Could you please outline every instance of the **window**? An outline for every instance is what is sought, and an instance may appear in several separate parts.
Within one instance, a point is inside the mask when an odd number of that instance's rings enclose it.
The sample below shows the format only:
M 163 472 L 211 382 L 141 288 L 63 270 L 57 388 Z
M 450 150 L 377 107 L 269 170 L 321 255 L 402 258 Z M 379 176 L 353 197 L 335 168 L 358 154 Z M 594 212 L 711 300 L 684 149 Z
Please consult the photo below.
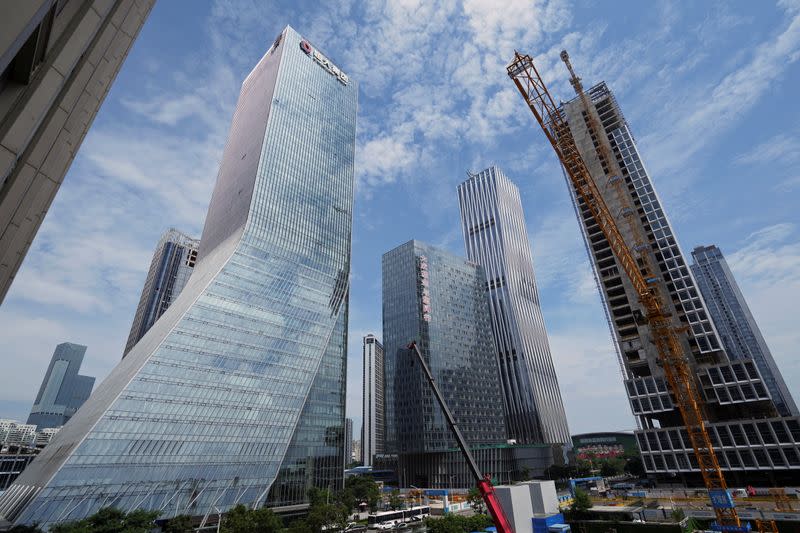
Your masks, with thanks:
M 746 436 L 748 440 L 751 445 L 759 446 L 761 443 L 759 439 L 754 425 L 749 423 L 744 423 L 746 424 L 742 424 L 743 429 Z
M 783 425 L 780 421 L 776 421 L 771 423 L 772 427 L 779 442 L 784 443 L 790 443 L 791 441 L 788 433 L 785 429 Z
M 771 448 L 767 450 L 772 461 L 772 462 L 775 467 L 781 467 L 786 466 L 783 458 L 781 454 L 779 449 L 775 448 Z
M 719 435 L 719 438 L 723 446 L 732 446 L 733 443 L 728 432 L 727 427 L 721 426 L 716 428 Z
M 758 423 L 757 425 L 759 433 L 763 441 L 768 444 L 774 444 L 775 440 L 771 432 L 767 423 Z
M 735 451 L 726 451 L 725 455 L 731 468 L 740 468 L 741 466 L 738 456 Z
M 770 465 L 769 460 L 768 462 L 767 456 L 764 450 L 759 448 L 756 448 L 752 450 L 756 460 L 759 466 L 764 467 L 769 467 Z
M 732 435 L 734 443 L 738 446 L 745 446 L 749 444 L 746 441 L 743 433 L 741 428 L 738 424 L 734 424 L 729 427 L 730 431 Z

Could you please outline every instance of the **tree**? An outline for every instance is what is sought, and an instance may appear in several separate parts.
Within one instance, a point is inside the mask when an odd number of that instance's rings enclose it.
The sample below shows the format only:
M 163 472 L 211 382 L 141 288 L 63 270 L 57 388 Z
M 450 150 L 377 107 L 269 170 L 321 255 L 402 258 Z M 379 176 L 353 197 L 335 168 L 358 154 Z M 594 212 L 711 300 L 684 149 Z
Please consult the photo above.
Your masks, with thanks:
M 640 456 L 636 455 L 637 456 L 632 456 L 626 457 L 625 471 L 630 474 L 634 476 L 641 477 L 645 475 L 645 472 L 642 460 Z
M 592 470 L 592 465 L 588 460 L 579 459 L 576 463 L 573 472 L 570 474 L 578 478 L 591 476 Z
M 686 516 L 684 511 L 680 508 L 673 508 L 671 515 L 673 522 L 681 522 Z
M 191 533 L 193 530 L 193 526 L 191 517 L 187 515 L 179 515 L 166 521 L 161 527 L 162 533 Z
M 592 503 L 591 500 L 586 492 L 579 488 L 575 488 L 575 493 L 571 507 L 571 511 L 581 513 L 586 511 L 592 507 Z
M 314 533 L 306 520 L 302 519 L 297 519 L 290 523 L 286 531 L 288 533 Z
M 476 487 L 472 487 L 468 492 L 467 499 L 474 513 L 484 513 L 484 503 L 483 498 L 479 491 Z
M 82 520 L 57 524 L 50 528 L 50 533 L 147 533 L 154 528 L 154 522 L 159 513 L 139 510 L 128 513 L 115 508 L 102 508 L 96 513 Z
M 281 519 L 269 508 L 261 508 L 252 511 L 253 519 L 256 527 L 256 531 L 260 533 L 277 533 L 283 529 L 283 524 Z
M 45 533 L 38 526 L 38 524 L 34 524 L 32 525 L 17 525 L 8 530 L 8 533 Z
M 400 493 L 398 489 L 394 489 L 390 494 L 389 501 L 389 505 L 392 510 L 400 509 L 403 505 L 403 500 L 400 496 Z
M 344 490 L 340 494 L 340 500 L 350 511 L 362 502 L 366 502 L 369 507 L 370 511 L 376 511 L 381 497 L 381 492 L 376 482 L 371 477 L 363 476 L 351 476 L 346 479 Z
M 221 525 L 221 531 L 228 533 L 277 533 L 283 529 L 282 521 L 277 517 L 271 509 L 264 508 L 252 510 L 241 504 L 239 504 L 227 512 Z
M 255 533 L 255 525 L 249 510 L 243 504 L 239 504 L 229 510 L 223 517 L 220 530 L 225 533 Z
M 308 493 L 310 505 L 307 517 L 305 521 L 307 525 L 313 531 L 320 531 L 325 527 L 330 527 L 342 529 L 346 526 L 349 511 L 345 505 L 341 503 L 341 495 L 334 494 L 328 489 L 311 488 Z M 297 524 L 300 528 L 303 524 Z
M 425 524 L 429 533 L 469 533 L 475 531 L 484 531 L 486 527 L 493 525 L 492 519 L 486 515 L 480 514 L 469 517 L 451 514 L 447 514 L 442 518 L 425 518 Z
M 600 474 L 605 477 L 612 477 L 623 473 L 625 465 L 624 460 L 617 458 L 607 458 L 609 459 L 602 460 L 600 464 Z

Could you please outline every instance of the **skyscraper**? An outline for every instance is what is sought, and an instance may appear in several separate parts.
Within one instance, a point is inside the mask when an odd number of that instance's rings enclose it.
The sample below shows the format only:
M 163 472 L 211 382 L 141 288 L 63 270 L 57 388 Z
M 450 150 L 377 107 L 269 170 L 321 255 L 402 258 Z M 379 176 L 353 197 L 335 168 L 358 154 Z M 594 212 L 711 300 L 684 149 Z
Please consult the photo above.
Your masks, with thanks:
M 196 262 L 199 242 L 174 229 L 171 229 L 164 233 L 155 250 L 136 311 L 123 356 L 124 357 L 174 301 L 185 286 Z
M 353 460 L 353 422 L 351 418 L 346 418 L 345 421 L 344 448 L 344 467 L 346 468 Z
M 76 412 L 90 396 L 95 382 L 95 377 L 78 375 L 87 347 L 71 343 L 62 343 L 56 347 L 26 423 L 38 426 L 39 431 L 45 428 L 55 428 L 64 425 Z
M 0 100 L 3 104 L 0 114 L 0 304 L 4 298 L 84 137 L 153 5 L 155 0 L 72 1 L 29 0 L 22 2 L 4 2 L 0 8 Z
M 357 96 L 357 85 L 315 47 L 287 26 L 243 83 L 202 235 L 196 268 L 179 297 L 118 365 L 81 409 L 0 499 L 0 514 L 20 523 L 78 519 L 110 503 L 121 509 L 161 509 L 165 519 L 177 513 L 204 516 L 239 503 L 255 507 L 303 504 L 310 486 L 338 489 L 343 481 L 346 351 Z
M 735 360 L 726 354 L 706 305 L 691 274 L 642 159 L 630 128 L 614 96 L 605 83 L 601 82 L 586 92 L 589 110 L 579 97 L 563 104 L 562 111 L 578 149 L 611 213 L 617 215 L 628 246 L 651 257 L 657 284 L 675 328 L 682 328 L 680 341 L 694 375 L 697 389 L 704 397 L 707 427 L 721 465 L 730 484 L 783 483 L 795 478 L 800 471 L 800 421 L 796 418 L 781 418 L 752 359 Z M 631 407 L 640 427 L 636 434 L 646 472 L 669 479 L 678 475 L 687 481 L 700 482 L 700 472 L 680 414 L 672 401 L 655 345 L 636 292 L 618 264 L 607 241 L 587 206 L 570 187 L 585 241 L 609 321 Z M 593 122 L 602 131 L 594 131 Z
M 398 474 L 401 485 L 440 488 L 473 486 L 474 482 L 456 445 L 441 409 L 418 365 L 412 365 L 412 358 L 406 347 L 411 340 L 416 340 L 465 439 L 470 445 L 481 468 L 504 482 L 524 468 L 535 475 L 552 462 L 552 451 L 549 446 L 513 449 L 507 445 L 498 364 L 495 356 L 483 267 L 447 252 L 418 241 L 410 241 L 382 255 L 383 293 L 383 334 L 385 350 L 386 452 L 398 454 Z M 523 466 L 518 460 L 523 454 L 530 460 Z
M 509 438 L 525 443 L 540 442 L 570 444 L 571 439 L 539 301 L 529 240 L 518 188 L 498 167 L 491 167 L 467 179 L 458 188 L 463 235 L 468 259 L 483 266 L 486 276 L 485 289 L 488 293 L 495 344 L 495 353 L 498 359 L 503 393 L 503 404 Z
M 372 466 L 374 455 L 384 453 L 384 437 L 385 433 L 384 410 L 384 390 L 385 386 L 384 375 L 384 351 L 383 346 L 372 333 L 363 337 L 363 369 L 362 420 L 361 459 L 364 466 Z
M 796 416 L 800 414 L 790 392 L 741 291 L 721 251 L 714 245 L 697 247 L 692 252 L 693 262 L 691 270 L 718 331 L 724 347 L 730 358 L 736 360 L 752 359 L 756 365 L 766 387 L 781 416 Z

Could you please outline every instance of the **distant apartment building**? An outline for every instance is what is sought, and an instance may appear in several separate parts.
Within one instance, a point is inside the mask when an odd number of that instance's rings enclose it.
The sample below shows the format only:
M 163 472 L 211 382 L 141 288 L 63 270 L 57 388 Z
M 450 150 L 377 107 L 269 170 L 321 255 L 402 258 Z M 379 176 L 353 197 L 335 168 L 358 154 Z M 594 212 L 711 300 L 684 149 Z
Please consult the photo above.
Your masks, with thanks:
M 45 428 L 39 431 L 34 424 L 25 424 L 12 420 L 0 420 L 0 492 L 6 490 L 36 456 L 52 439 L 59 430 L 58 428 Z
M 30 413 L 27 423 L 39 428 L 56 428 L 64 425 L 77 411 L 90 396 L 95 382 L 95 378 L 78 374 L 87 348 L 86 346 L 70 343 L 62 343 L 56 347 Z
M 487 292 L 497 360 L 499 365 L 508 437 L 520 443 L 550 443 L 571 446 L 569 429 L 540 306 L 529 239 L 518 187 L 498 168 L 494 166 L 473 175 L 458 187 L 462 229 L 468 259 L 482 266 L 486 275 L 485 288 Z
M 732 360 L 752 360 L 756 365 L 763 381 L 779 413 L 783 416 L 796 416 L 800 413 L 765 340 L 729 267 L 725 258 L 719 248 L 713 245 L 696 247 L 692 252 L 693 262 L 691 269 L 727 353 Z
M 709 309 L 691 273 L 637 146 L 631 129 L 609 87 L 602 81 L 587 91 L 589 110 L 578 97 L 562 104 L 561 109 L 581 156 L 611 213 L 618 215 L 623 233 L 635 255 L 646 254 L 655 270 L 655 282 L 662 295 L 673 326 L 680 329 L 680 343 L 695 377 L 696 388 L 704 398 L 707 427 L 722 469 L 731 485 L 788 483 L 800 474 L 800 422 L 797 417 L 781 417 L 755 361 L 750 355 L 740 359 L 726 352 Z M 643 308 L 632 285 L 621 269 L 604 235 L 587 206 L 570 186 L 586 245 L 609 320 L 631 408 L 640 428 L 635 432 L 647 474 L 699 484 L 701 476 L 681 415 L 673 402 Z M 620 180 L 623 185 L 618 194 L 615 182 Z M 595 121 L 600 132 L 590 126 Z
M 23 423 L 17 421 L 4 419 L 0 421 L 0 449 L 5 449 L 9 447 L 20 447 L 27 448 L 34 447 L 37 439 L 37 427 L 35 424 Z
M 161 238 L 154 252 L 133 321 L 123 356 L 127 354 L 167 309 L 178 296 L 186 284 L 196 264 L 199 240 L 193 239 L 174 229 L 169 229 Z
M 475 451 L 476 459 L 484 471 L 497 474 L 504 482 L 516 477 L 524 469 L 534 474 L 552 463 L 552 450 L 548 444 L 514 447 L 507 444 L 501 385 L 491 326 L 484 268 L 441 249 L 416 241 L 410 241 L 382 255 L 383 293 L 383 333 L 385 356 L 386 453 L 398 455 L 397 471 L 401 485 L 438 488 L 473 486 L 474 482 L 456 445 L 441 409 L 418 365 L 413 365 L 407 346 L 414 339 L 427 362 L 465 439 Z
M 4 298 L 95 116 L 153 5 L 155 0 L 119 0 L 99 1 L 57 0 L 28 0 L 2 3 L 0 7 L 0 304 Z
M 384 400 L 385 396 L 384 387 L 384 347 L 372 333 L 363 337 L 362 351 L 363 363 L 362 402 L 361 462 L 365 466 L 372 466 L 375 454 L 384 454 L 385 423 L 384 416 Z

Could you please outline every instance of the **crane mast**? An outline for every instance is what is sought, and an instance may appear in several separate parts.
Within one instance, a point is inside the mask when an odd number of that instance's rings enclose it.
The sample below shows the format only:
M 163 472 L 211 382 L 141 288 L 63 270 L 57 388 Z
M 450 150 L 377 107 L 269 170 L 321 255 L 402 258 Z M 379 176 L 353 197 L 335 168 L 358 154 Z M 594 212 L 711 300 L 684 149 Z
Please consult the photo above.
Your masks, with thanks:
M 636 225 L 627 220 L 637 243 L 633 248 L 638 251 L 638 257 L 634 256 L 580 154 L 565 117 L 555 103 L 530 56 L 515 51 L 514 60 L 507 67 L 508 76 L 512 79 L 560 160 L 577 195 L 586 205 L 608 242 L 619 265 L 633 286 L 643 310 L 667 381 L 686 428 L 692 448 L 717 518 L 717 529 L 728 531 L 745 531 L 750 529 L 740 521 L 704 422 L 703 401 L 697 389 L 688 359 L 681 344 L 679 334 L 685 330 L 673 325 L 669 311 L 659 288 L 658 279 L 649 264 L 650 246 L 636 233 Z M 579 78 L 574 73 L 565 51 L 562 56 L 570 71 L 572 84 L 587 109 L 588 125 L 595 128 L 599 156 L 605 159 L 609 169 L 616 165 L 616 160 L 611 156 L 598 124 L 593 119 L 588 99 Z M 608 182 L 614 186 L 621 200 L 620 216 L 624 218 L 635 216 L 635 211 L 625 208 L 627 203 L 623 194 L 621 176 L 617 174 L 610 177 Z

